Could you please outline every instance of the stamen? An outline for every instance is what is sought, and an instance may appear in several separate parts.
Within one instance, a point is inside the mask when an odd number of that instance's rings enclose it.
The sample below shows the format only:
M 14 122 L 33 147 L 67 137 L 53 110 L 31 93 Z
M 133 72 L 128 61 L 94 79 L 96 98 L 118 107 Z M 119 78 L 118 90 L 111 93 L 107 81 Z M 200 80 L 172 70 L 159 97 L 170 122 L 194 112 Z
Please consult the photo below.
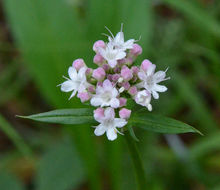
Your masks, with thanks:
M 111 29 L 108 29 L 105 25 L 105 27 L 111 35 L 114 40 L 114 36 L 110 30 Z

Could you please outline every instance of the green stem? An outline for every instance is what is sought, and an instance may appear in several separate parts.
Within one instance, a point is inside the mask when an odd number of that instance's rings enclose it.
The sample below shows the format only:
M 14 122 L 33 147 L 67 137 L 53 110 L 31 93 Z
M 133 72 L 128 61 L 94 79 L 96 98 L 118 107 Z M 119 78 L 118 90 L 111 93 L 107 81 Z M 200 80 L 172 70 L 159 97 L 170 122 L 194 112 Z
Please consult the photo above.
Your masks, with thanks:
M 129 151 L 134 165 L 135 173 L 136 178 L 138 187 L 139 190 L 145 190 L 147 189 L 147 185 L 146 178 L 143 166 L 140 155 L 137 148 L 136 143 L 131 137 L 129 133 L 127 131 L 125 135 L 125 136 Z

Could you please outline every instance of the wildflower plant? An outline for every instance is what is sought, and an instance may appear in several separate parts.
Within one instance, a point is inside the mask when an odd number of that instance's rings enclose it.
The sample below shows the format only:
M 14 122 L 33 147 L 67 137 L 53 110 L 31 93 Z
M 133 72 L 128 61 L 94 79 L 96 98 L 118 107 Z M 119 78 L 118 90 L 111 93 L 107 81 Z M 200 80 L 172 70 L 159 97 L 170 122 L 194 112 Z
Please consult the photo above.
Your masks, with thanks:
M 144 60 L 140 63 L 136 62 L 137 57 L 142 53 L 142 47 L 138 44 L 138 40 L 130 39 L 126 41 L 124 38 L 124 34 L 121 27 L 121 31 L 114 36 L 109 29 L 110 35 L 107 35 L 107 42 L 100 40 L 96 41 L 93 46 L 93 50 L 95 53 L 93 61 L 98 67 L 95 69 L 89 68 L 82 58 L 76 59 L 68 69 L 68 77 L 64 77 L 65 81 L 59 85 L 62 92 L 70 93 L 69 101 L 75 96 L 80 99 L 83 104 L 90 105 L 89 108 L 83 108 L 61 109 L 33 115 L 21 117 L 44 122 L 75 125 L 78 124 L 90 124 L 94 128 L 94 135 L 99 136 L 106 134 L 108 140 L 112 141 L 117 139 L 118 134 L 125 135 L 130 149 L 131 154 L 135 162 L 141 163 L 134 155 L 138 154 L 134 147 L 131 143 L 131 139 L 138 141 L 132 127 L 139 127 L 146 130 L 163 133 L 171 133 L 200 132 L 194 128 L 186 124 L 176 120 L 151 113 L 153 109 L 152 100 L 159 100 L 159 93 L 166 92 L 168 88 L 162 84 L 171 77 L 166 77 L 168 69 L 164 71 L 156 71 L 156 65 L 147 59 Z M 143 173 L 138 176 L 144 176 L 143 170 L 140 164 L 136 164 L 137 173 Z

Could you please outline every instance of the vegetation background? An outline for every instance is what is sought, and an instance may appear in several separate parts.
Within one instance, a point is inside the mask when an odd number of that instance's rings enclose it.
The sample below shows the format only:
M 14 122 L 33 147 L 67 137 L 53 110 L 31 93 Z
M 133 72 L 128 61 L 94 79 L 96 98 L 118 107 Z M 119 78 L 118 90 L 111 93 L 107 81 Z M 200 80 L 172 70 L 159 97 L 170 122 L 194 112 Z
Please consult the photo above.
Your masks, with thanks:
M 173 117 L 194 126 L 202 132 L 204 136 L 194 134 L 172 135 L 164 135 L 135 129 L 136 134 L 141 142 L 137 144 L 143 160 L 147 178 L 149 190 L 220 190 L 220 36 L 220 1 L 215 0 L 80 0 L 3 0 L 0 3 L 0 172 L 0 190 L 7 190 L 105 190 L 136 190 L 133 168 L 128 152 L 124 137 L 120 136 L 115 142 L 108 142 L 105 137 L 95 137 L 91 126 L 70 126 L 48 125 L 15 118 L 15 115 L 29 115 L 33 113 L 44 112 L 56 108 L 81 107 L 81 103 L 76 98 L 68 102 L 68 95 L 62 92 L 55 86 L 63 81 L 62 77 L 74 59 L 81 57 L 85 59 L 87 65 L 94 68 L 92 45 L 97 40 L 106 38 L 100 34 L 106 31 L 104 26 L 108 27 L 114 34 L 120 30 L 120 24 L 124 23 L 125 38 L 141 39 L 140 43 L 143 48 L 143 54 L 137 61 L 140 65 L 142 58 L 147 58 L 157 65 L 158 69 L 163 70 L 169 67 L 168 75 L 172 77 L 167 83 L 169 91 L 161 95 L 160 100 L 152 102 L 154 108 L 153 112 Z

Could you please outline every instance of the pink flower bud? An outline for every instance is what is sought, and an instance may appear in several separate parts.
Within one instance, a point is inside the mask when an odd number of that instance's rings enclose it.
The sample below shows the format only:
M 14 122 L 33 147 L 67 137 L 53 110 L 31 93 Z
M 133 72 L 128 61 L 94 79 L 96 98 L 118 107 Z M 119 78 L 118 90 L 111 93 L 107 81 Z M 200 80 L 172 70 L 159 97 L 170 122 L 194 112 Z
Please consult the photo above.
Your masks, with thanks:
M 127 99 L 125 98 L 119 98 L 120 106 L 121 107 L 125 106 L 127 102 Z
M 98 52 L 99 48 L 105 48 L 105 46 L 106 46 L 104 41 L 100 40 L 99 40 L 95 42 L 93 46 L 93 50 L 96 52 Z
M 109 64 L 103 64 L 102 67 L 105 71 L 108 71 L 110 68 Z
M 83 59 L 77 59 L 74 61 L 73 62 L 72 66 L 77 70 L 78 70 L 86 65 L 85 64 L 85 63 Z
M 104 59 L 100 54 L 96 54 L 93 59 L 93 62 L 98 65 L 101 65 L 103 63 Z
M 118 60 L 118 65 L 121 66 L 124 64 L 126 64 L 130 65 L 133 61 L 133 59 L 131 58 L 122 58 L 124 59 Z
M 122 108 L 119 112 L 119 114 L 120 118 L 124 119 L 128 119 L 129 118 L 131 114 L 131 110 L 124 108 Z
M 134 86 L 130 87 L 130 89 L 128 91 L 129 94 L 133 96 L 136 95 L 137 91 L 137 90 L 136 86 Z
M 97 120 L 102 119 L 104 116 L 104 109 L 102 108 L 96 108 L 98 109 L 94 110 L 94 118 Z
M 88 88 L 88 92 L 93 93 L 95 92 L 95 87 L 93 86 L 89 86 Z
M 133 44 L 133 48 L 130 50 L 130 54 L 134 56 L 137 56 L 141 54 L 142 52 L 142 47 L 141 46 L 137 44 Z
M 145 61 L 144 59 L 141 65 L 141 67 L 144 71 L 148 71 L 147 70 L 152 64 L 149 60 L 145 59 Z
M 114 81 L 118 81 L 119 77 L 120 79 L 120 74 L 113 74 L 112 79 Z
M 84 102 L 90 99 L 90 95 L 86 92 L 79 92 L 77 95 L 78 98 L 80 98 L 81 102 Z
M 96 69 L 93 71 L 93 72 L 92 76 L 96 79 L 100 81 L 101 80 L 103 80 L 106 74 L 104 69 L 100 67 Z
M 108 80 L 112 81 L 112 75 L 110 74 L 108 74 L 107 77 Z
M 133 74 L 137 75 L 139 71 L 139 68 L 136 66 L 132 66 L 131 69 L 133 73 Z
M 114 72 L 117 73 L 121 72 L 120 71 L 120 69 L 121 68 L 118 67 L 114 68 Z
M 125 89 L 126 90 L 128 90 L 130 87 L 130 83 L 128 82 L 123 82 L 122 85 Z
M 124 66 L 121 71 L 121 76 L 122 76 L 124 80 L 128 81 L 129 80 L 133 77 L 132 71 L 126 66 Z
M 87 68 L 86 73 L 87 76 L 91 76 L 93 72 L 93 69 L 89 68 Z

